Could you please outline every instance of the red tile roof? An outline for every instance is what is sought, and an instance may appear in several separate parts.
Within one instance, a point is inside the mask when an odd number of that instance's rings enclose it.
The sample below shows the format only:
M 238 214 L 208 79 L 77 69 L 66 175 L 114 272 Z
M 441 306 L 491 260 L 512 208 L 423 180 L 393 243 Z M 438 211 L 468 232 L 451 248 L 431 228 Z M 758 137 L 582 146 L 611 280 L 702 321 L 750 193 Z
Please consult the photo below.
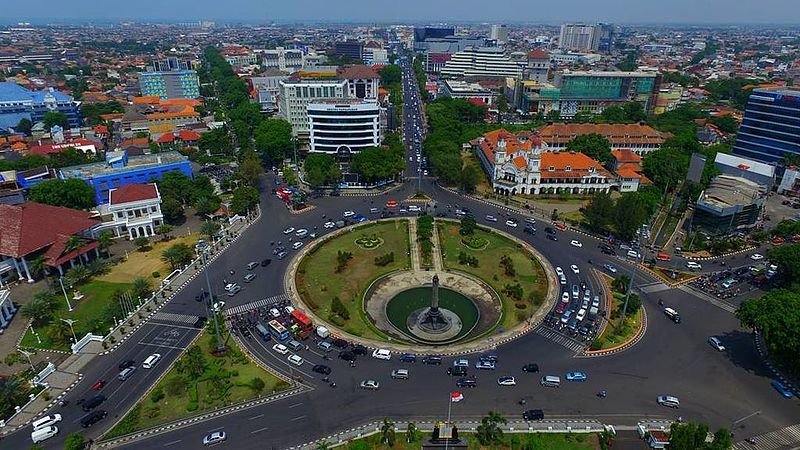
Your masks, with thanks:
M 620 149 L 611 151 L 612 155 L 618 163 L 632 163 L 641 164 L 642 158 L 630 149 Z
M 631 144 L 662 144 L 669 134 L 660 132 L 647 125 L 639 124 L 586 124 L 564 123 L 554 123 L 538 128 L 537 130 L 542 139 L 549 144 L 562 143 L 567 143 L 577 136 L 587 134 L 596 133 L 602 135 L 611 142 L 612 146 L 625 146 Z
M 609 177 L 610 175 L 601 164 L 583 153 L 577 152 L 543 152 L 541 155 L 541 179 L 560 178 L 578 178 L 586 176 L 604 176 Z M 554 170 L 550 170 L 551 166 Z
M 58 235 L 73 235 L 84 231 L 99 223 L 89 212 L 31 202 L 27 202 L 19 205 L 0 204 L 0 255 L 18 258 L 53 245 L 56 241 Z
M 528 54 L 528 58 L 531 59 L 548 59 L 549 61 L 550 56 L 548 52 L 542 49 L 537 49 L 532 50 Z
M 354 65 L 356 66 L 351 66 L 344 69 L 339 73 L 339 78 L 344 79 L 376 79 L 380 78 L 378 74 L 366 65 Z
M 99 247 L 99 242 L 93 240 L 86 243 L 80 247 L 66 252 L 66 244 L 71 236 L 67 235 L 58 235 L 56 240 L 52 246 L 50 246 L 44 254 L 45 260 L 47 265 L 55 267 L 92 250 Z
M 154 199 L 158 197 L 158 192 L 155 184 L 147 184 L 133 183 L 119 187 L 121 188 L 112 189 L 109 193 L 109 204 L 114 205 L 150 199 Z
M 190 130 L 180 130 L 179 133 L 179 138 L 184 142 L 195 142 L 199 140 L 200 138 L 200 134 L 194 131 Z

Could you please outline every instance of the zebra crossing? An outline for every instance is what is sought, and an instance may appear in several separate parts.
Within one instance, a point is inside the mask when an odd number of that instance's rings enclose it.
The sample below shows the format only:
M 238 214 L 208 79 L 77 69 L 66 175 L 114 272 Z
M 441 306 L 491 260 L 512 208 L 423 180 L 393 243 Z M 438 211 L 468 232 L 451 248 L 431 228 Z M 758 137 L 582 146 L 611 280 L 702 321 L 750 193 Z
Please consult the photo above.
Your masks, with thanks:
M 757 436 L 753 438 L 755 445 L 745 441 L 741 441 L 734 444 L 734 450 L 740 450 L 748 449 L 753 450 L 774 450 L 786 448 L 797 448 L 800 444 L 800 424 L 796 424 Z
M 180 324 L 193 325 L 198 321 L 198 316 L 187 315 L 183 314 L 164 312 L 158 312 L 152 316 L 152 320 L 160 322 L 166 322 Z
M 283 302 L 288 302 L 288 296 L 284 293 L 276 295 L 267 298 L 261 299 L 245 304 L 232 307 L 224 310 L 224 315 L 227 317 L 249 311 L 257 308 L 271 306 Z
M 543 326 L 541 326 L 536 329 L 536 333 L 543 337 L 563 346 L 576 353 L 581 353 L 584 349 L 584 345 L 566 336 Z

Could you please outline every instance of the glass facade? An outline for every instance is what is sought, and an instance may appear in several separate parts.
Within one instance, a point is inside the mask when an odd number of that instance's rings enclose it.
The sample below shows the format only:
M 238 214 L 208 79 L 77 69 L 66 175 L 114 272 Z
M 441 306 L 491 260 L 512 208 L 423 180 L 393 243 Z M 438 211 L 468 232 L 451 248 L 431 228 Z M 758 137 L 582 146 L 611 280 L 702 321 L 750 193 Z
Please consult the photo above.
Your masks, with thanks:
M 764 162 L 781 163 L 786 155 L 800 156 L 800 90 L 778 89 L 755 89 L 749 98 L 745 111 L 743 122 L 739 130 L 734 148 L 733 153 Z
M 140 73 L 140 77 L 139 81 L 142 96 L 157 96 L 164 100 L 178 98 L 197 98 L 200 96 L 199 89 L 199 79 L 195 70 L 180 70 L 182 71 L 162 72 L 152 72 Z

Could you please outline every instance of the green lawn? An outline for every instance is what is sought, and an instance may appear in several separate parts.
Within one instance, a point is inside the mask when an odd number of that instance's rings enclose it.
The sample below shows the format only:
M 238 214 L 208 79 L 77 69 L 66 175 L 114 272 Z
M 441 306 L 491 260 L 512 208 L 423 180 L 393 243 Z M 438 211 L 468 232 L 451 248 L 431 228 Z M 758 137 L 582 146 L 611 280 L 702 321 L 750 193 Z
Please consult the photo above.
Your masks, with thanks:
M 66 301 L 63 296 L 59 297 L 59 308 L 56 312 L 54 322 L 60 318 L 77 320 L 73 326 L 78 339 L 90 332 L 100 335 L 108 334 L 109 328 L 114 323 L 105 319 L 104 314 L 106 307 L 111 300 L 114 292 L 118 290 L 125 291 L 131 287 L 131 283 L 114 283 L 105 281 L 93 280 L 77 288 L 85 297 L 77 302 L 73 300 L 69 291 L 70 302 L 74 308 L 72 312 L 68 311 Z M 48 334 L 50 326 L 35 329 L 41 340 L 40 344 L 29 328 L 21 343 L 22 347 L 68 350 L 70 345 L 64 344 L 54 344 Z
M 366 224 L 350 232 L 319 244 L 309 253 L 299 265 L 296 277 L 298 289 L 305 302 L 319 316 L 334 323 L 353 335 L 373 338 L 383 338 L 382 334 L 371 326 L 363 311 L 363 295 L 370 284 L 379 277 L 396 270 L 410 268 L 408 222 L 404 220 L 392 220 Z M 344 320 L 338 316 L 331 316 L 331 301 L 336 295 L 341 300 L 349 312 L 349 320 Z M 363 248 L 354 242 L 361 237 L 369 237 L 375 235 L 383 239 L 382 245 L 372 249 Z M 338 251 L 352 252 L 352 257 L 341 272 L 336 273 Z M 377 266 L 374 261 L 376 257 L 382 256 L 393 251 L 395 260 L 385 266 Z
M 481 450 L 485 449 L 502 450 L 530 449 L 541 450 L 595 450 L 600 448 L 597 434 L 575 433 L 571 434 L 563 433 L 503 433 L 503 444 L 494 446 L 481 446 L 473 433 L 465 433 L 459 432 L 459 436 L 467 438 L 469 450 Z M 407 442 L 405 430 L 396 430 L 395 446 L 390 447 L 383 443 L 380 433 L 352 441 L 338 448 L 350 450 L 417 450 L 421 447 L 422 439 L 427 440 L 431 432 L 418 432 L 416 439 L 410 443 Z
M 503 315 L 500 325 L 507 329 L 531 316 L 533 310 L 542 304 L 547 291 L 547 280 L 542 266 L 534 257 L 511 240 L 482 228 L 478 228 L 475 233 L 476 237 L 487 240 L 489 243 L 484 249 L 474 250 L 461 242 L 458 223 L 439 220 L 437 224 L 445 269 L 457 269 L 472 274 L 487 282 L 500 296 L 503 302 Z M 505 285 L 519 283 L 523 290 L 522 301 L 516 301 L 503 292 Z M 478 258 L 478 268 L 459 264 L 458 257 L 461 251 Z M 502 257 L 508 255 L 513 262 L 516 274 L 512 277 L 506 275 L 500 263 Z
M 203 335 L 199 338 L 195 346 L 200 349 L 205 361 L 205 371 L 196 381 L 189 381 L 187 373 L 179 371 L 180 363 L 176 363 L 147 396 L 138 403 L 104 438 L 109 438 L 119 436 L 218 408 L 287 389 L 289 384 L 263 369 L 248 359 L 240 350 L 233 340 L 228 340 L 228 353 L 223 357 L 214 357 L 209 350 L 215 346 L 214 334 L 207 328 Z M 251 388 L 250 383 L 255 378 L 260 378 L 265 384 L 260 392 Z M 172 393 L 169 387 L 176 379 L 183 380 L 183 389 Z M 164 396 L 156 401 L 153 393 L 161 391 Z M 188 360 L 186 352 L 179 361 Z M 223 334 L 223 339 L 228 339 L 227 334 Z
M 611 320 L 607 325 L 603 333 L 594 340 L 591 350 L 602 350 L 612 348 L 620 345 L 626 342 L 632 338 L 638 330 L 642 319 L 642 310 L 641 308 L 634 314 L 626 318 L 623 324 L 620 325 L 619 318 L 625 297 L 624 293 L 614 292 L 612 298 L 610 311 L 612 311 Z

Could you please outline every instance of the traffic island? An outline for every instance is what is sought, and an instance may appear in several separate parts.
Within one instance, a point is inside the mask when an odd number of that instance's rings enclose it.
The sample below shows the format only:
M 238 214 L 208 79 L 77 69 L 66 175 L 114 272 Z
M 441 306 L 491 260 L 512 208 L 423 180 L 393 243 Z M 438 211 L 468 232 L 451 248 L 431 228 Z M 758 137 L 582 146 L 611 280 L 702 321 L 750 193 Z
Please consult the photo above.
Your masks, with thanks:
M 614 289 L 623 287 L 614 285 L 614 279 L 606 274 L 598 272 L 599 278 L 603 284 L 608 302 L 604 326 L 597 338 L 593 341 L 588 350 L 584 352 L 584 356 L 604 356 L 622 351 L 635 345 L 641 338 L 646 330 L 647 316 L 637 295 L 632 293 L 628 303 L 628 307 L 624 321 L 621 317 L 625 301 L 625 293 Z

